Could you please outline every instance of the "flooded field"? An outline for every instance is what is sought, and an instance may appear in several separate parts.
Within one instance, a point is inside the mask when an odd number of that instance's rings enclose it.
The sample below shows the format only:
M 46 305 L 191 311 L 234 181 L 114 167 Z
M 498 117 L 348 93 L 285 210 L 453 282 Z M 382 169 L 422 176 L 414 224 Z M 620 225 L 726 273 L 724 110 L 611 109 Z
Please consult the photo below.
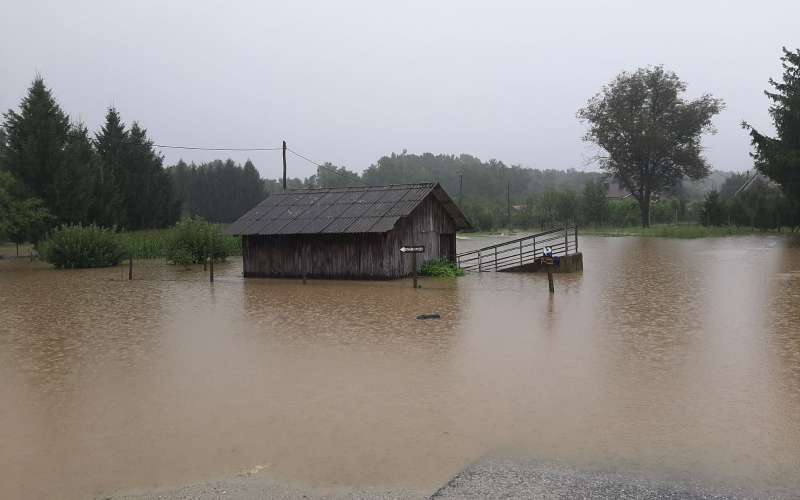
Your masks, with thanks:
M 632 470 L 762 491 L 800 489 L 800 245 L 785 237 L 756 237 L 686 240 L 581 237 L 585 272 L 556 276 L 556 294 L 550 297 L 543 275 L 481 274 L 450 281 L 422 280 L 423 289 L 414 291 L 408 282 L 343 282 L 240 279 L 240 260 L 217 266 L 213 286 L 199 268 L 187 271 L 158 262 L 136 263 L 134 282 L 124 281 L 126 269 L 58 271 L 20 259 L 0 261 L 0 498 L 90 498 L 128 489 L 175 485 L 261 467 L 259 473 L 297 484 L 392 487 L 432 492 L 468 464 L 486 454 L 505 452 L 593 467 Z M 489 240 L 459 240 L 461 249 L 489 244 Z M 440 320 L 419 321 L 417 314 L 440 313 Z

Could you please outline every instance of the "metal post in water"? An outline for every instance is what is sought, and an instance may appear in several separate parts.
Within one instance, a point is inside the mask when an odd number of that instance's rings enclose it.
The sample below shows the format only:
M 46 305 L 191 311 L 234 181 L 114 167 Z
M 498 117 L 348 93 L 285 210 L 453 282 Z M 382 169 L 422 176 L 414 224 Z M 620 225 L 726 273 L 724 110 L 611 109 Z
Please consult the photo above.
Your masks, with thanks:
M 549 289 L 549 293 L 553 294 L 554 292 L 553 270 L 553 266 L 552 264 L 547 266 L 548 283 Z
M 214 281 L 214 263 L 213 254 L 212 254 L 209 260 L 210 260 L 209 265 L 210 275 L 209 273 L 210 278 L 210 282 L 213 283 Z
M 575 253 L 578 253 L 578 230 L 577 225 L 576 223 L 574 230 L 575 248 Z

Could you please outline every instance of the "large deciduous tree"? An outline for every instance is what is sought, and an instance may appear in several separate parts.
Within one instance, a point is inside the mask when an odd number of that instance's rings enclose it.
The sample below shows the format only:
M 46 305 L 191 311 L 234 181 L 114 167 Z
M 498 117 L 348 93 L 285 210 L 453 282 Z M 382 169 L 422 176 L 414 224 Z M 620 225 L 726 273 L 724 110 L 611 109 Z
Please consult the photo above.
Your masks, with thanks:
M 601 147 L 607 154 L 599 158 L 601 167 L 615 176 L 639 203 L 642 227 L 649 226 L 650 203 L 653 195 L 667 191 L 684 178 L 699 179 L 709 174 L 711 168 L 702 153 L 701 138 L 704 133 L 714 133 L 711 119 L 725 107 L 722 101 L 708 94 L 694 100 L 686 100 L 683 96 L 687 86 L 676 75 L 660 66 L 639 68 L 634 73 L 623 72 L 607 85 L 578 112 L 578 117 L 590 125 L 585 140 Z
M 793 51 L 783 48 L 783 54 L 781 58 L 783 69 L 782 81 L 768 80 L 774 91 L 764 91 L 772 104 L 769 109 L 776 131 L 776 137 L 768 137 L 746 123 L 742 123 L 744 127 L 749 130 L 755 151 L 751 155 L 754 159 L 756 169 L 780 185 L 788 198 L 796 204 L 800 199 L 800 49 Z

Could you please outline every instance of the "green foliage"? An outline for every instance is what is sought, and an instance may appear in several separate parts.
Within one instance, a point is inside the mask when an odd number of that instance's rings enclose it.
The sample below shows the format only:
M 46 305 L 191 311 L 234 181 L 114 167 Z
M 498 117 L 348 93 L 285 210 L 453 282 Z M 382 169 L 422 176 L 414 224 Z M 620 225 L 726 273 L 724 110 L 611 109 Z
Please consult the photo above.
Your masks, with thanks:
M 38 198 L 59 223 L 74 223 L 84 219 L 88 210 L 91 179 L 91 150 L 85 128 L 79 124 L 71 125 L 68 117 L 62 110 L 41 77 L 36 77 L 20 105 L 19 111 L 9 110 L 4 116 L 5 139 L 0 142 L 0 168 L 12 174 L 21 183 L 27 198 Z
M 707 94 L 694 101 L 687 101 L 681 96 L 687 87 L 676 75 L 660 66 L 637 69 L 634 73 L 622 72 L 583 108 L 578 112 L 578 116 L 590 125 L 585 139 L 601 147 L 608 154 L 599 162 L 602 168 L 617 178 L 633 195 L 639 203 L 641 224 L 646 227 L 650 222 L 649 208 L 653 195 L 667 192 L 685 177 L 699 179 L 709 174 L 710 168 L 701 153 L 701 136 L 707 132 L 714 132 L 710 120 L 723 109 L 722 101 Z
M 316 187 L 345 187 L 363 185 L 362 180 L 358 174 L 348 170 L 344 167 L 338 167 L 326 161 L 321 167 L 318 167 L 316 175 L 311 177 L 308 183 Z
M 582 224 L 603 225 L 608 219 L 608 212 L 607 187 L 601 182 L 590 181 L 584 187 L 579 202 L 579 213 Z
M 779 184 L 792 203 L 800 202 L 800 48 L 792 52 L 783 47 L 782 65 L 784 70 L 781 81 L 768 80 L 774 91 L 764 92 L 772 103 L 769 109 L 776 131 L 776 137 L 770 137 L 760 133 L 746 123 L 742 125 L 750 131 L 752 143 L 755 150 L 752 155 L 755 161 L 755 167 L 762 173 Z
M 145 130 L 135 123 L 128 130 L 116 109 L 110 108 L 106 116 L 106 122 L 96 137 L 96 145 L 98 157 L 98 177 L 96 198 L 99 204 L 95 208 L 94 212 L 97 219 L 113 221 L 116 225 L 134 230 L 139 229 L 165 227 L 172 224 L 177 220 L 180 204 L 175 198 L 172 180 L 163 167 L 163 160 L 154 150 Z
M 61 226 L 39 245 L 39 252 L 45 260 L 58 268 L 88 268 L 116 266 L 126 255 L 126 251 L 118 235 L 114 230 L 93 225 L 85 226 L 79 224 Z
M 187 215 L 198 216 L 210 221 L 228 223 L 234 221 L 264 199 L 266 195 L 263 182 L 253 163 L 248 160 L 242 167 L 229 159 L 225 161 L 217 160 L 199 165 L 188 165 L 182 161 L 168 169 L 178 195 L 182 202 L 182 212 Z
M 718 191 L 712 191 L 707 194 L 702 206 L 700 213 L 699 222 L 705 226 L 722 226 L 726 221 L 726 209 L 721 200 Z
M 145 259 L 156 258 L 166 258 L 175 241 L 177 228 L 173 228 L 133 231 L 120 233 L 120 237 L 128 253 L 135 258 Z M 225 251 L 228 256 L 241 254 L 241 240 L 237 237 L 224 235 L 222 240 Z M 184 258 L 180 262 L 187 262 Z
M 19 245 L 27 241 L 37 243 L 48 229 L 52 218 L 40 199 L 31 197 L 25 197 L 22 189 L 10 173 L 0 171 L 0 238 L 6 238 L 17 245 L 17 255 L 19 250 Z
M 421 268 L 420 273 L 421 275 L 425 276 L 441 278 L 453 278 L 462 276 L 465 274 L 463 269 L 459 268 L 455 263 L 445 260 L 434 259 L 425 262 Z
M 582 230 L 582 234 L 591 234 L 605 236 L 631 236 L 654 237 L 686 239 L 743 235 L 753 234 L 749 228 L 738 228 L 734 226 L 705 226 L 694 224 L 689 225 L 683 224 L 678 225 L 655 225 L 645 228 L 635 226 L 624 228 L 603 227 L 589 228 Z
M 16 112 L 11 110 L 4 115 L 3 134 L 0 143 L 0 169 L 11 173 L 24 189 L 25 198 L 38 198 L 51 215 L 53 222 L 62 224 L 95 223 L 109 227 L 144 228 L 169 226 L 177 220 L 179 208 L 174 196 L 171 180 L 162 167 L 162 159 L 154 150 L 145 130 L 135 123 L 128 131 L 114 108 L 110 109 L 105 124 L 92 143 L 85 125 L 71 122 L 67 114 L 63 112 L 41 77 L 36 77 Z
M 166 254 L 167 259 L 173 263 L 185 265 L 205 262 L 209 257 L 215 260 L 225 260 L 229 254 L 231 248 L 230 237 L 223 234 L 219 226 L 208 222 L 198 217 L 185 217 L 176 224 L 169 239 Z

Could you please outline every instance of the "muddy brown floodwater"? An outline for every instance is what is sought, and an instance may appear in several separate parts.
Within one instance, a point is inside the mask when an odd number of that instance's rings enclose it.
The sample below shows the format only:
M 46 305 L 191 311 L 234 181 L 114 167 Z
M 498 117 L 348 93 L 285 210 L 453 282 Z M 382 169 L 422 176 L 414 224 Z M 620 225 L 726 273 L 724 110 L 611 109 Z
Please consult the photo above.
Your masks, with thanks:
M 408 282 L 350 282 L 241 279 L 239 259 L 216 267 L 216 282 L 210 286 L 201 270 L 183 271 L 156 261 L 136 263 L 134 282 L 124 281 L 126 269 L 58 271 L 20 259 L 0 261 L 0 498 L 87 498 L 129 489 L 177 485 L 262 466 L 265 475 L 297 484 L 435 490 L 466 465 L 488 453 L 511 452 L 578 465 L 640 470 L 734 487 L 800 489 L 800 247 L 789 238 L 761 237 L 690 240 L 585 237 L 579 242 L 586 258 L 584 273 L 556 276 L 556 294 L 550 298 L 543 276 L 485 273 L 450 281 L 422 280 L 422 290 L 412 290 Z M 488 243 L 483 239 L 459 241 L 462 249 Z M 422 313 L 439 313 L 440 320 L 416 321 Z

